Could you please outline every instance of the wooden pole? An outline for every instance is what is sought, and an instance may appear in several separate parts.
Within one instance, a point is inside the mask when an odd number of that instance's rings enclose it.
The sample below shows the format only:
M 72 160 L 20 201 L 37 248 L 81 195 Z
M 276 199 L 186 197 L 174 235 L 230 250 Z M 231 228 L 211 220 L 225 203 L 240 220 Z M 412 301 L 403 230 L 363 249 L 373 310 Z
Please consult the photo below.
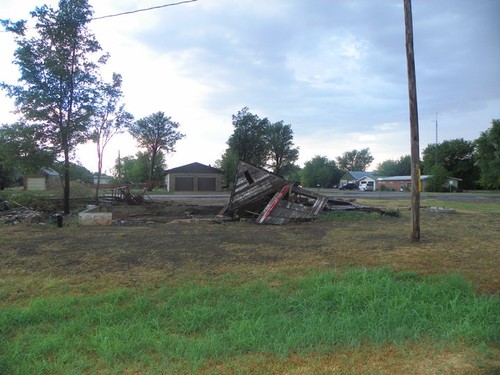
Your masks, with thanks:
M 412 230 L 411 239 L 414 241 L 420 241 L 420 203 L 419 180 L 419 136 L 418 113 L 417 100 L 416 79 L 413 40 L 412 10 L 411 5 L 411 0 L 404 0 L 404 13 L 405 23 L 406 45 L 408 80 L 409 101 L 410 121 L 411 155 L 411 185 L 412 191 L 411 202 L 412 224 Z

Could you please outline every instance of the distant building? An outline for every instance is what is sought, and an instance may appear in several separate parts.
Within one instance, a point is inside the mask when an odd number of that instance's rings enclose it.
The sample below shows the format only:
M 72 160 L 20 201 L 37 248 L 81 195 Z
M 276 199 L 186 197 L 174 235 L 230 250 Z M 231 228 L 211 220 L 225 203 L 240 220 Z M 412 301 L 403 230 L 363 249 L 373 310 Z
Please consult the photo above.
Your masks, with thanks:
M 24 179 L 24 190 L 34 191 L 57 190 L 62 188 L 60 177 L 58 172 L 51 168 L 41 168 L 38 173 L 26 175 Z
M 101 174 L 100 180 L 100 184 L 103 185 L 105 185 L 110 184 L 113 177 L 105 174 Z M 98 175 L 94 175 L 93 178 L 93 183 L 96 184 L 98 183 Z
M 364 190 L 375 190 L 376 186 L 377 177 L 374 176 L 371 172 L 359 171 L 351 171 L 345 173 L 341 178 L 339 188 L 349 183 L 355 183 Z
M 411 190 L 411 176 L 393 176 L 389 177 L 381 177 L 377 179 L 377 187 L 379 190 L 382 189 L 393 191 L 406 191 Z M 453 177 L 450 177 L 447 182 L 447 183 L 442 186 L 445 188 L 449 188 L 454 191 L 459 191 L 459 182 L 461 179 Z M 420 190 L 425 191 L 430 179 L 433 175 L 422 175 L 420 178 Z
M 175 168 L 166 171 L 165 182 L 165 187 L 167 191 L 172 192 L 217 192 L 222 191 L 222 170 L 196 162 Z

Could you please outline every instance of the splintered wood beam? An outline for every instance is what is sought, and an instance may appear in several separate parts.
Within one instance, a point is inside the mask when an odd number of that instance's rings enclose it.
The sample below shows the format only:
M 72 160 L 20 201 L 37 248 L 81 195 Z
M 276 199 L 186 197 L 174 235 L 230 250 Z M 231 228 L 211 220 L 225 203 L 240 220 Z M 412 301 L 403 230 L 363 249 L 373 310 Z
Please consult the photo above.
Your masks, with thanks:
M 261 224 L 265 222 L 268 217 L 277 204 L 285 195 L 288 191 L 289 187 L 289 184 L 286 184 L 280 191 L 276 193 L 273 197 L 268 203 L 257 219 L 257 223 Z
M 321 197 L 317 199 L 313 206 L 312 211 L 313 215 L 316 216 L 318 215 L 328 201 L 328 197 L 324 196 L 321 196 Z

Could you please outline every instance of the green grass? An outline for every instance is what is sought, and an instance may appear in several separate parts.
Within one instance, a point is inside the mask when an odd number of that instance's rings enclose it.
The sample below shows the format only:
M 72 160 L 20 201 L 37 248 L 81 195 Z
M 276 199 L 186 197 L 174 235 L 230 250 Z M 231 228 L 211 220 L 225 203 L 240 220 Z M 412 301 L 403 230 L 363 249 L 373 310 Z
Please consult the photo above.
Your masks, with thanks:
M 426 340 L 437 346 L 465 342 L 472 345 L 500 344 L 500 300 L 494 296 L 476 296 L 472 285 L 457 275 L 424 277 L 413 273 L 398 273 L 388 270 L 353 269 L 347 272 L 312 272 L 307 276 L 292 278 L 279 274 L 270 275 L 264 280 L 245 282 L 236 274 L 193 281 L 164 283 L 155 289 L 141 288 L 120 288 L 107 293 L 89 292 L 84 295 L 72 295 L 66 287 L 57 296 L 33 299 L 14 305 L 0 305 L 0 374 L 45 374 L 118 373 L 137 371 L 160 373 L 194 372 L 210 362 L 217 362 L 243 355 L 271 355 L 279 358 L 294 354 L 326 353 L 336 349 L 356 348 L 366 344 L 377 346 L 388 344 L 403 345 Z
M 350 210 L 337 210 L 339 211 L 321 212 L 317 219 L 318 222 L 323 222 L 338 221 L 342 222 L 363 221 L 376 221 L 381 220 L 382 217 L 380 213 L 374 212 L 348 211 Z
M 432 206 L 452 208 L 458 210 L 466 212 L 483 213 L 493 213 L 500 214 L 500 204 L 492 204 L 487 202 L 483 203 L 471 202 L 449 201 L 444 201 L 436 199 L 428 199 L 424 201 L 423 200 L 422 205 L 427 206 Z

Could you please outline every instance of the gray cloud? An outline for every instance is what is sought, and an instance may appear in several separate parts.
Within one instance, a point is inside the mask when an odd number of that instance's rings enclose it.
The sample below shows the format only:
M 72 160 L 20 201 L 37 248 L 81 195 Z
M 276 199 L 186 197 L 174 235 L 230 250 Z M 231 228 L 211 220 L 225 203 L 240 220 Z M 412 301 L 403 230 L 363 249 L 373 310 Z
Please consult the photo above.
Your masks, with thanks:
M 379 137 L 372 144 L 380 149 L 403 153 L 407 139 L 408 100 L 403 9 L 403 0 L 200 0 L 194 3 L 135 16 L 134 20 L 145 20 L 142 29 L 130 28 L 126 37 L 148 47 L 160 56 L 167 56 L 177 63 L 178 73 L 211 89 L 200 103 L 204 111 L 224 116 L 230 124 L 230 113 L 234 114 L 244 106 L 249 106 L 251 111 L 272 121 L 282 120 L 291 125 L 296 136 L 308 144 L 320 144 L 327 137 L 360 139 L 355 134 Z M 413 2 L 413 14 L 419 109 L 422 127 L 422 147 L 433 138 L 433 131 L 429 130 L 436 111 L 440 113 L 444 122 L 442 138 L 464 137 L 472 139 L 488 127 L 491 119 L 500 117 L 500 23 L 497 19 L 500 12 L 500 0 L 421 0 Z M 366 147 L 366 144 L 344 143 L 338 155 L 352 147 Z M 123 17 L 112 22 L 127 22 L 127 17 Z M 301 153 L 313 152 L 301 146 Z M 471 127 L 470 121 L 478 121 Z

